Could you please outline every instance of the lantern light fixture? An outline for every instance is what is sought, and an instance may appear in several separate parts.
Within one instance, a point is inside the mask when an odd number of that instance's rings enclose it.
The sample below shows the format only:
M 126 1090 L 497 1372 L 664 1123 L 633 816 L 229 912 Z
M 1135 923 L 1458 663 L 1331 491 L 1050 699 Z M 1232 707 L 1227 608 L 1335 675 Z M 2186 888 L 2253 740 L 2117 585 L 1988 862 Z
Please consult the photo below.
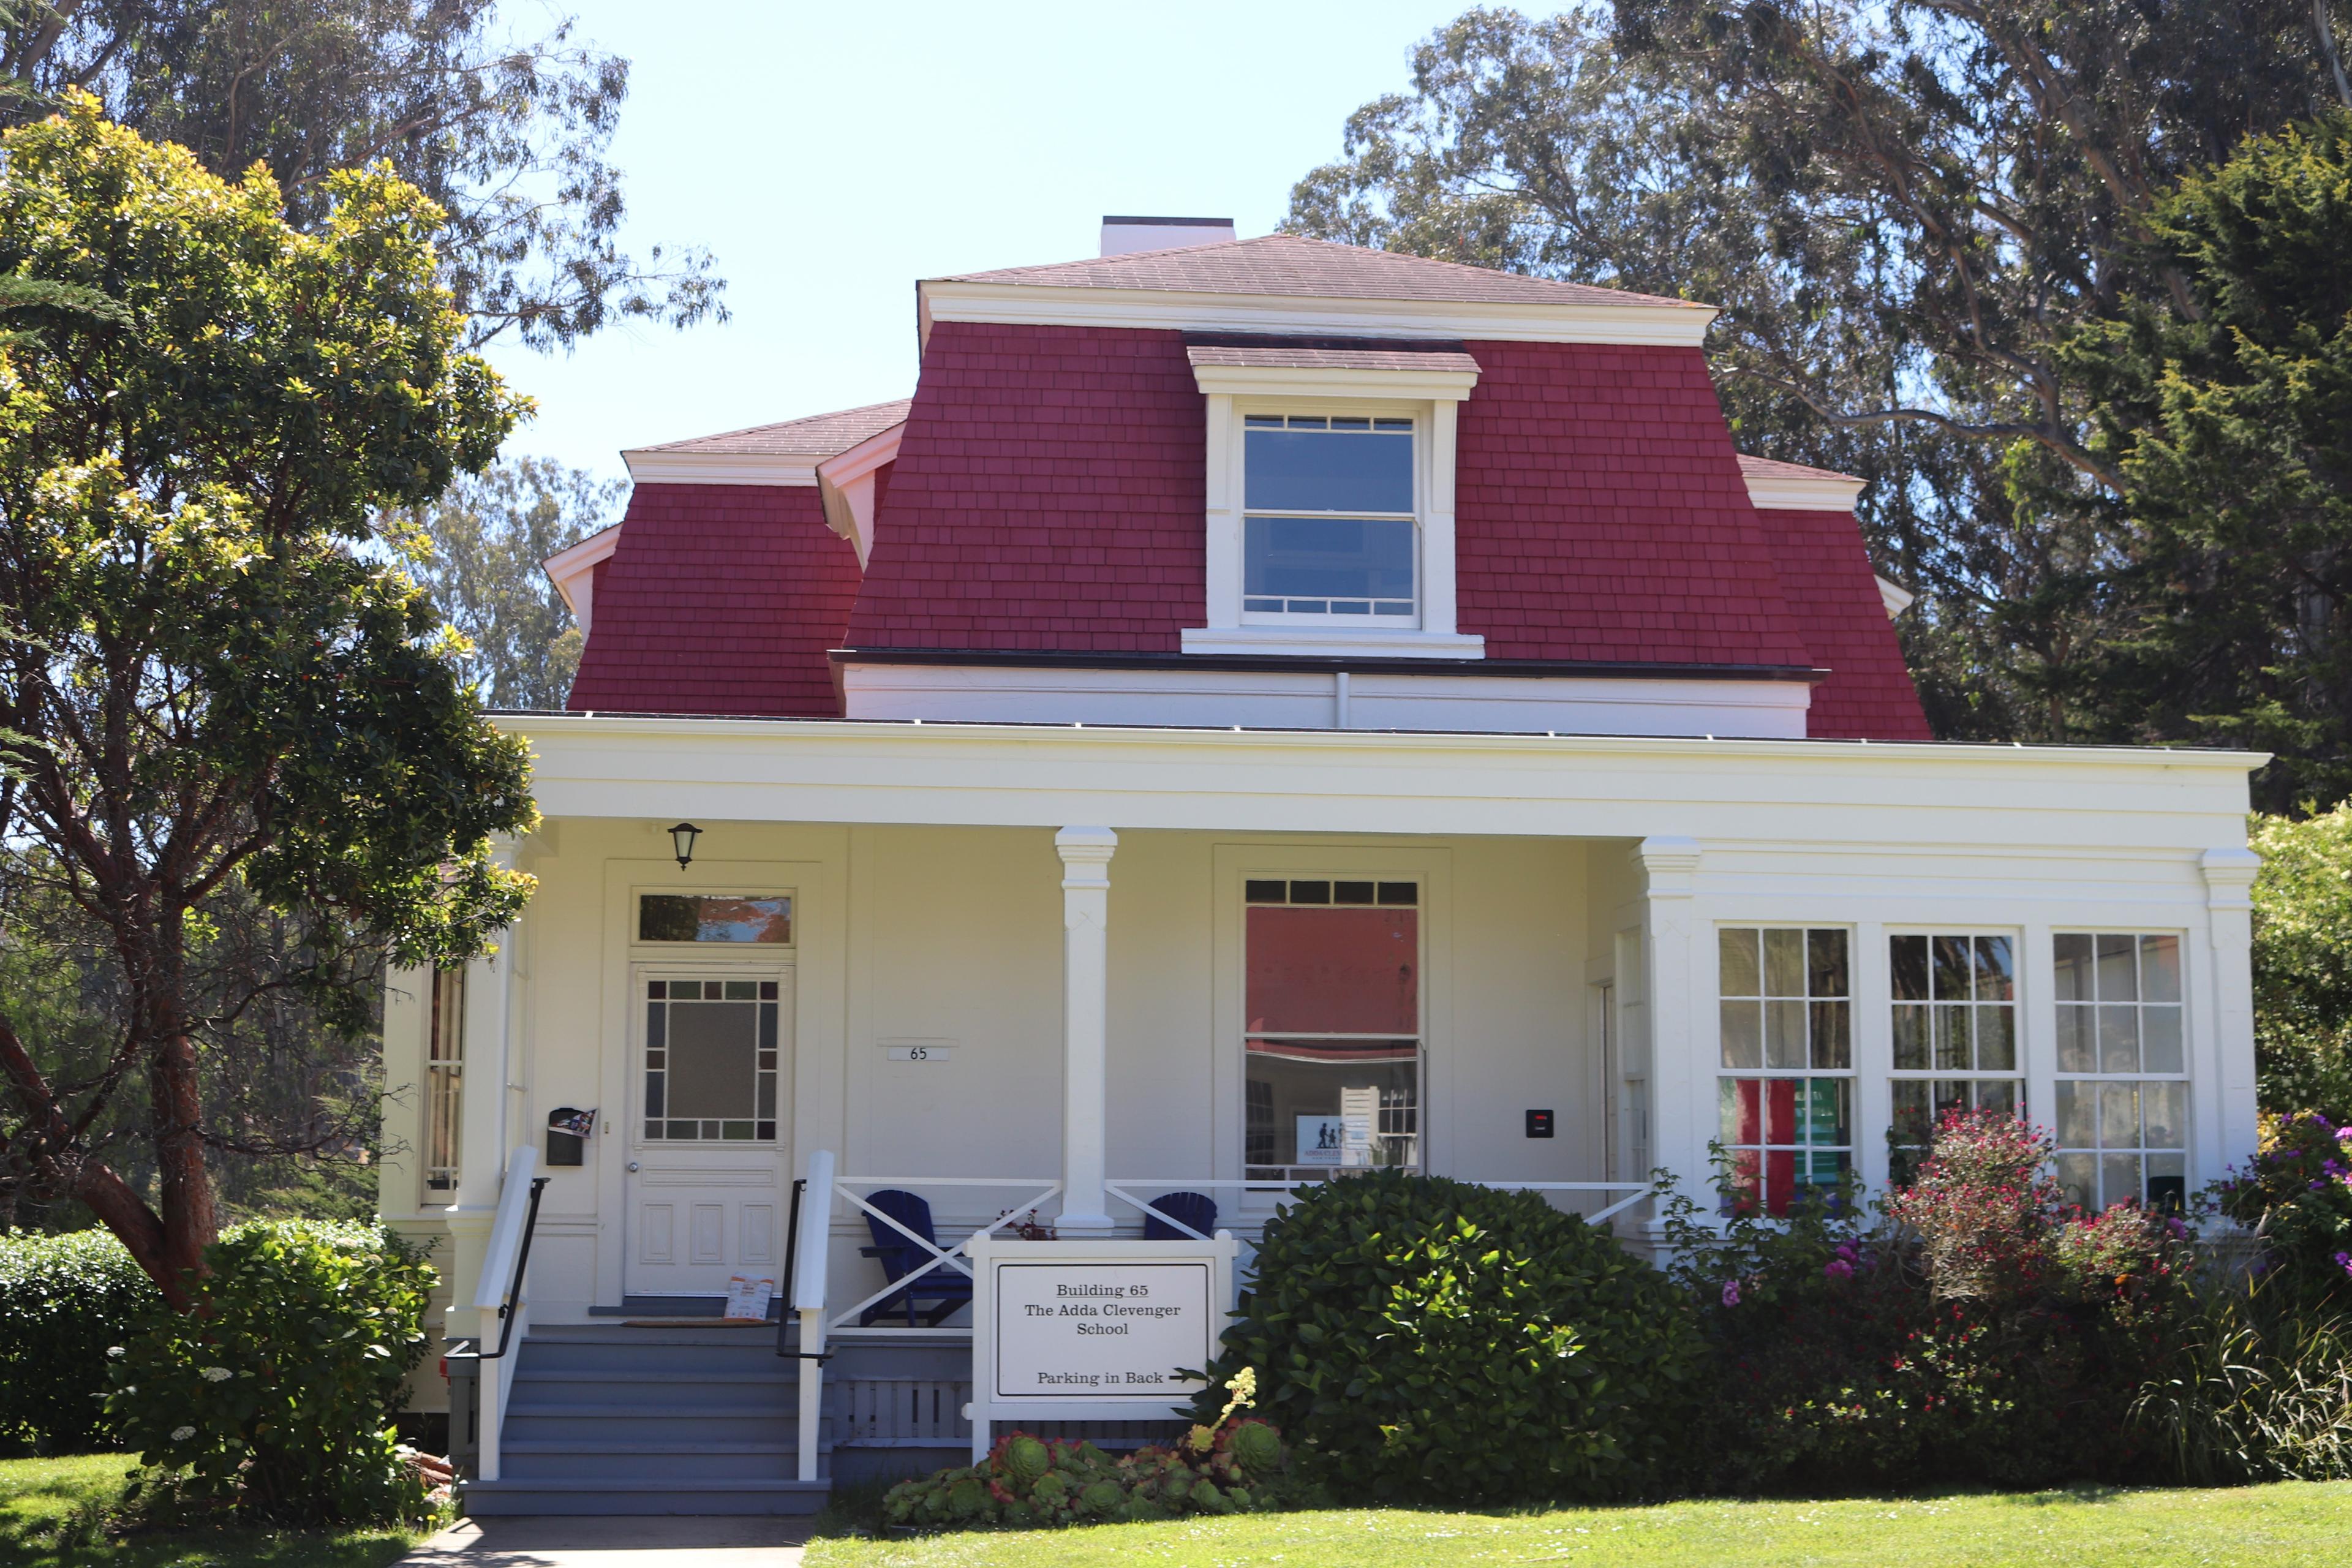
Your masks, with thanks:
M 702 830 L 692 823 L 681 822 L 669 829 L 677 863 L 681 869 L 687 868 L 692 860 L 696 842 Z

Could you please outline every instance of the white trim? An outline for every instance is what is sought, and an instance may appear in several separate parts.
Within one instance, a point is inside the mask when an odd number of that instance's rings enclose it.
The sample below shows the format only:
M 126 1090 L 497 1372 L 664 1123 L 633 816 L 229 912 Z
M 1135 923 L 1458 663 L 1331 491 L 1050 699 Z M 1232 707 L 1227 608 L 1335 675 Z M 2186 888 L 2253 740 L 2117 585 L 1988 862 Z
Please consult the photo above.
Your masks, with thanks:
M 1331 335 L 1603 343 L 1637 346 L 1701 347 L 1717 309 L 1705 305 L 1544 304 L 1255 295 L 932 279 L 919 283 L 919 333 L 925 343 L 935 321 L 1147 330 L 1239 331 L 1293 335 Z
M 1864 479 L 1822 472 L 1805 476 L 1747 474 L 1743 476 L 1752 506 L 1759 510 L 1775 510 L 1832 511 L 1852 511 L 1867 483 Z
M 1177 668 L 1140 669 L 856 662 L 852 658 L 838 667 L 841 689 L 850 719 L 1042 724 L 1244 724 L 1261 729 L 1339 729 L 1803 738 L 1811 697 L 1808 682 L 1619 677 L 1423 674 L 1391 668 L 1375 670 Z
M 1460 400 L 1467 397 L 1478 380 L 1478 372 L 1417 368 L 1239 365 L 1194 363 L 1192 371 L 1202 394 L 1311 399 L 1349 398 Z
M 1190 655 L 1256 655 L 1279 654 L 1329 658 L 1419 658 L 1446 659 L 1484 658 L 1484 636 L 1427 629 L 1384 631 L 1370 626 L 1360 630 L 1288 626 L 1256 625 L 1253 626 L 1182 629 L 1180 634 L 1181 651 Z M 1232 597 L 1240 598 L 1237 587 Z
M 1456 632 L 1455 459 L 1459 405 L 1475 386 L 1475 373 L 1359 368 L 1304 370 L 1196 364 L 1194 374 L 1206 399 L 1204 553 L 1206 627 L 1182 628 L 1179 646 L 1185 654 L 1295 654 L 1304 657 L 1485 658 L 1484 637 Z M 1244 554 L 1244 434 L 1245 416 L 1254 413 L 1305 413 L 1343 400 L 1351 415 L 1393 414 L 1413 419 L 1418 559 L 1416 626 L 1383 626 L 1372 620 L 1340 626 L 1274 621 L 1244 615 L 1242 593 Z
M 751 453 L 724 453 L 639 448 L 624 450 L 621 454 L 634 482 L 786 487 L 814 487 L 817 483 L 816 458 Z
M 614 523 L 545 559 L 541 567 L 572 614 L 583 636 L 591 630 L 594 567 L 612 556 L 620 540 L 623 524 Z
M 873 542 L 877 479 L 881 468 L 896 460 L 907 424 L 902 420 L 817 465 L 815 472 L 828 528 L 854 545 L 862 572 L 869 558 Z
M 1881 575 L 1874 575 L 1874 581 L 1881 602 L 1891 620 L 1897 617 L 1916 601 L 1916 595 Z

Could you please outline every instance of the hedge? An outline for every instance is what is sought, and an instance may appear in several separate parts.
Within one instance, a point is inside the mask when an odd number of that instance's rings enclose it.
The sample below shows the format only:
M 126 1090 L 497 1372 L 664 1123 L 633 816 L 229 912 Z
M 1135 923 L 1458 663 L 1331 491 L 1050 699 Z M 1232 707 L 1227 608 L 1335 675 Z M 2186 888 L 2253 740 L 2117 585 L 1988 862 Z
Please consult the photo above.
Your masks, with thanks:
M 100 1403 L 108 1384 L 108 1349 L 124 1342 L 149 1310 L 160 1304 L 160 1292 L 110 1232 L 96 1229 L 57 1235 L 18 1232 L 0 1233 L 0 1455 L 83 1453 L 114 1446 L 116 1433 Z

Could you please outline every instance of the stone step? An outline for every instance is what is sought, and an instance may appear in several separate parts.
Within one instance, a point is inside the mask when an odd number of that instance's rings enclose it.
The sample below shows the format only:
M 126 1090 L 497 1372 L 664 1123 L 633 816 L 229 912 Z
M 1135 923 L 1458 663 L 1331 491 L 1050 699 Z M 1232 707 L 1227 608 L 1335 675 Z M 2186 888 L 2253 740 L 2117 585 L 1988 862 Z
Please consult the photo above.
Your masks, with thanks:
M 585 1479 L 509 1479 L 467 1482 L 460 1489 L 461 1510 L 475 1517 L 536 1515 L 589 1516 L 687 1515 L 805 1516 L 819 1512 L 830 1498 L 830 1482 L 762 1479 L 712 1480 L 634 1479 L 597 1478 Z

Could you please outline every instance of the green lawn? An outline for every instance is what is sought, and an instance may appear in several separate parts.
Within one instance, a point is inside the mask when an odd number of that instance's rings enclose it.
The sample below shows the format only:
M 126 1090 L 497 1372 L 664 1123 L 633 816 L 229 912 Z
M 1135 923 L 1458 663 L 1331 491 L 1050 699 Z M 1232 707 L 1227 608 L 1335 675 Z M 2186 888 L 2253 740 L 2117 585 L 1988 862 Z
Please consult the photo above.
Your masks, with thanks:
M 1501 1513 L 1343 1510 L 1036 1532 L 964 1533 L 909 1541 L 824 1539 L 809 1546 L 806 1568 L 1444 1568 L 1471 1564 L 1589 1564 L 1612 1568 L 2071 1568 L 2074 1565 L 2261 1564 L 2261 1568 L 2339 1567 L 2352 1558 L 2352 1483 L 2285 1484 L 2231 1490 L 2102 1490 L 1823 1502 L 1693 1502 L 1639 1508 Z
M 123 1455 L 92 1455 L 62 1458 L 0 1460 L 0 1568 L 379 1568 L 402 1557 L 421 1536 L 399 1531 L 288 1531 L 231 1529 L 116 1533 L 109 1527 L 132 1459 Z

